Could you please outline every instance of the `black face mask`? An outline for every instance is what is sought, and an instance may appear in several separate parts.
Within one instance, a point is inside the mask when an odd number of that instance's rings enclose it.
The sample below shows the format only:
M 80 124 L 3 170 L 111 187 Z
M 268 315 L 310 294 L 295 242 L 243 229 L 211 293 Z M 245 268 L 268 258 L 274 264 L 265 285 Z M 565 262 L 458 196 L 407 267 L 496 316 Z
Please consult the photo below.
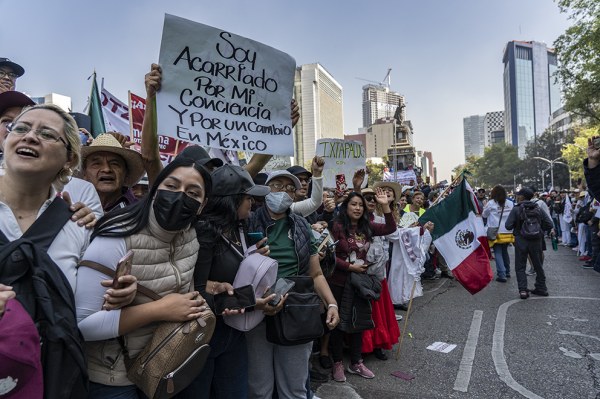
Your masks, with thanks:
M 200 209 L 201 203 L 182 192 L 175 192 L 159 189 L 157 192 L 153 202 L 153 206 L 155 217 L 159 225 L 164 229 L 168 231 L 177 231 L 182 229 L 195 222 L 198 211 Z

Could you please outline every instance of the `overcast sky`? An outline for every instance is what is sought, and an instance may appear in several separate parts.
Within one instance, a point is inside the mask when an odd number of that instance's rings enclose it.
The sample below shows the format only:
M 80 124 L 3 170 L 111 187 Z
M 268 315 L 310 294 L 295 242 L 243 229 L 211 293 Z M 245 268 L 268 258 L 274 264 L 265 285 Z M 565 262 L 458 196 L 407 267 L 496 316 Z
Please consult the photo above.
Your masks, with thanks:
M 128 90 L 144 96 L 143 76 L 158 59 L 164 14 L 169 13 L 229 31 L 264 43 L 290 54 L 298 65 L 317 62 L 323 65 L 344 88 L 344 132 L 354 135 L 362 124 L 361 96 L 364 80 L 381 81 L 391 67 L 391 89 L 405 95 L 407 103 L 406 114 L 413 124 L 417 149 L 432 152 L 440 180 L 448 178 L 452 168 L 464 161 L 462 117 L 503 109 L 502 60 L 504 45 L 511 40 L 534 40 L 551 44 L 571 24 L 553 0 L 306 0 L 298 1 L 278 0 L 164 1 L 120 0 L 86 1 L 64 0 L 42 1 L 0 0 L 3 18 L 0 28 L 0 57 L 7 57 L 23 65 L 27 72 L 18 82 L 17 89 L 38 97 L 53 92 L 73 97 L 73 111 L 81 112 L 86 105 L 91 83 L 86 80 L 95 69 L 109 91 L 126 102 Z

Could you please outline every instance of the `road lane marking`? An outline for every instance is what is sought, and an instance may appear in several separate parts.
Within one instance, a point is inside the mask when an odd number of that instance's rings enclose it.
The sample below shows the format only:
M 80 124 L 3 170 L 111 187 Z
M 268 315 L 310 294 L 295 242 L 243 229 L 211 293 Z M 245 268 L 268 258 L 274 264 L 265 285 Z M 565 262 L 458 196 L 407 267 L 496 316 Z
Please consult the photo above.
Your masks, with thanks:
M 499 307 L 495 324 L 492 347 L 492 356 L 497 373 L 501 380 L 507 384 L 512 389 L 516 391 L 526 398 L 533 399 L 543 399 L 543 398 L 527 389 L 514 380 L 509 370 L 504 353 L 504 337 L 506 322 L 507 311 L 509 307 L 516 303 L 523 303 L 522 299 L 517 299 L 506 302 Z M 528 301 L 535 300 L 562 299 L 589 300 L 600 301 L 600 298 L 578 297 L 554 296 L 549 297 L 543 297 L 529 298 Z
M 456 378 L 454 386 L 454 390 L 464 392 L 468 391 L 476 349 L 481 326 L 483 311 L 475 309 L 472 322 L 459 367 L 459 371 Z

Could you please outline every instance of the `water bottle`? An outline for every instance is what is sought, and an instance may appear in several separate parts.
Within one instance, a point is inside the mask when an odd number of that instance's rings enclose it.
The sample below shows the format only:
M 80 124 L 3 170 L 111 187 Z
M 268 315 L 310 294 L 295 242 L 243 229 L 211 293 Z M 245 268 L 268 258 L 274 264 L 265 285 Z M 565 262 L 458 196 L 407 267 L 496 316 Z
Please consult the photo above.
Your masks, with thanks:
M 558 240 L 556 236 L 552 236 L 551 238 L 552 246 L 553 250 L 556 251 L 558 250 Z

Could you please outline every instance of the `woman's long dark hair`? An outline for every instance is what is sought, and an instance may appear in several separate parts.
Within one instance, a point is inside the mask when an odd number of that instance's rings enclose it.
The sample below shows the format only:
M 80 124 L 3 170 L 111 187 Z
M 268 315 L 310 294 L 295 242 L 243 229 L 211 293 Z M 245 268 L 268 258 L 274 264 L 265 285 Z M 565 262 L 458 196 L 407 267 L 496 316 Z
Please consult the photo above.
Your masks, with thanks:
M 209 171 L 202 165 L 187 157 L 176 157 L 173 161 L 166 166 L 160 173 L 146 196 L 140 201 L 126 207 L 112 211 L 102 217 L 99 221 L 92 235 L 92 241 L 96 236 L 115 237 L 125 237 L 137 233 L 147 226 L 150 212 L 154 198 L 159 185 L 176 169 L 180 167 L 188 167 L 193 166 L 200 174 L 204 180 L 205 202 L 210 196 L 212 188 L 212 183 Z
M 245 194 L 237 194 L 239 195 L 223 196 L 213 196 L 203 211 L 200 221 L 214 231 L 215 237 L 231 231 L 239 226 L 243 222 L 238 220 L 238 209 L 244 200 L 245 198 Z
M 507 193 L 505 189 L 502 185 L 496 185 L 492 190 L 490 194 L 490 198 L 496 201 L 500 206 L 504 206 L 506 201 L 507 195 Z
M 359 197 L 363 204 L 364 210 L 363 214 L 357 223 L 355 234 L 364 234 L 367 241 L 371 241 L 373 236 L 373 232 L 370 226 L 366 202 L 361 194 L 352 191 L 344 201 L 340 207 L 340 209 L 335 221 L 341 225 L 347 238 L 351 235 L 350 230 L 352 223 L 347 213 L 348 204 L 354 197 Z

